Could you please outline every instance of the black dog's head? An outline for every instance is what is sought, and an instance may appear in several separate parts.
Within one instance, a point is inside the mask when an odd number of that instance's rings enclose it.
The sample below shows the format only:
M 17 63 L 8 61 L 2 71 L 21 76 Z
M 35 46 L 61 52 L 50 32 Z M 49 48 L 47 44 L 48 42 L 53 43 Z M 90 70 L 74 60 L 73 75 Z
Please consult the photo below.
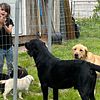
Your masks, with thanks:
M 30 41 L 25 43 L 25 47 L 27 50 L 28 54 L 32 57 L 32 56 L 35 57 L 38 55 L 39 51 L 41 51 L 43 47 L 47 48 L 44 42 L 38 39 L 32 39 L 34 40 L 30 40 Z

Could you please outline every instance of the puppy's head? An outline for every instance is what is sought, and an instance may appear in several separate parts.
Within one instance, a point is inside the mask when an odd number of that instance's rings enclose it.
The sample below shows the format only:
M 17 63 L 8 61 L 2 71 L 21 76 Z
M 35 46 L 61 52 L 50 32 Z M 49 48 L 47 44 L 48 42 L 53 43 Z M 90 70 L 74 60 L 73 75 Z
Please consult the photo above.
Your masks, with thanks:
M 34 79 L 32 75 L 28 75 L 26 76 L 30 81 L 30 83 L 33 83 Z
M 18 66 L 18 78 L 21 78 L 26 76 L 27 74 L 28 76 L 28 73 L 26 69 L 20 66 Z M 13 78 L 13 75 L 14 69 L 12 69 L 10 75 L 11 78 Z
M 77 59 L 85 60 L 86 56 L 87 58 L 87 54 L 88 50 L 86 46 L 85 48 L 85 46 L 81 44 L 76 44 L 78 45 L 73 46 L 72 50 L 74 58 Z

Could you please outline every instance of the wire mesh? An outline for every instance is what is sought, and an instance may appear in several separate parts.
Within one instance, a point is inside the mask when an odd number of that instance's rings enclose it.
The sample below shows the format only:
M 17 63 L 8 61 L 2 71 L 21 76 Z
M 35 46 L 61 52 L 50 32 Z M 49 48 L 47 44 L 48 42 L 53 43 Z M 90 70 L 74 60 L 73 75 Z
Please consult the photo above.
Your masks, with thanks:
M 15 37 L 17 37 L 15 33 L 17 33 L 15 30 L 16 26 L 13 27 L 13 30 L 12 35 L 14 47 L 16 46 L 21 46 L 21 48 L 24 44 L 26 42 L 34 38 L 37 38 L 38 33 L 39 35 L 41 34 L 40 38 L 47 42 L 48 42 L 49 37 L 48 37 L 51 32 L 51 40 L 50 40 L 52 44 L 62 44 L 62 42 L 71 39 L 77 39 L 83 36 L 86 37 L 93 37 L 100 38 L 99 31 L 100 26 L 99 23 L 98 24 L 100 18 L 94 16 L 95 12 L 94 12 L 98 3 L 96 0 L 57 0 L 53 0 L 51 6 L 50 11 L 51 9 L 51 14 L 49 13 L 48 6 L 48 0 L 20 0 L 19 6 L 17 9 L 16 6 L 16 0 L 0 0 L 0 3 L 5 2 L 7 2 L 11 7 L 11 16 L 10 16 L 13 20 L 14 23 L 18 21 L 18 25 L 17 25 L 19 29 L 16 31 L 18 31 L 18 38 Z M 3 71 L 5 73 L 7 73 L 7 69 L 6 60 L 4 60 L 4 64 Z M 14 57 L 15 63 L 17 60 L 18 54 L 17 54 L 15 50 Z M 16 10 L 16 9 L 19 10 L 19 15 L 16 15 Z M 48 24 L 51 24 L 51 28 L 49 32 Z M 0 31 L 0 39 L 2 38 L 1 35 L 1 28 Z M 61 97 L 63 93 L 61 90 Z M 50 18 L 49 21 L 51 22 L 48 22 L 48 18 Z M 67 92 L 65 96 L 66 98 L 67 96 Z M 18 48 L 19 47 L 16 47 L 16 51 Z M 17 16 L 18 19 L 16 19 L 16 16 Z M 89 31 L 92 30 L 92 33 Z M 6 39 L 3 41 L 7 41 Z M 4 45 L 2 44 L 0 44 L 0 45 Z M 95 32 L 96 34 L 93 33 Z M 0 55 L 2 54 L 1 52 Z M 0 49 L 1 51 L 1 47 Z M 17 70 L 16 68 L 15 70 Z M 18 65 L 18 62 L 17 63 Z

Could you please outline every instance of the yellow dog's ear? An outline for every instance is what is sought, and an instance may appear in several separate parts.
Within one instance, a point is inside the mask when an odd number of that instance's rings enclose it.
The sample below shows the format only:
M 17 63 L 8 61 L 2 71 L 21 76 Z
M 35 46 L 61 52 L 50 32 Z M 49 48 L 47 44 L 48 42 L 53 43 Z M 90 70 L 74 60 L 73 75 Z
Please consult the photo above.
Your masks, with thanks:
M 75 46 L 73 46 L 72 49 L 73 50 L 77 47 Z
M 88 48 L 84 46 L 85 47 L 85 51 L 88 52 Z
M 88 50 L 86 46 L 84 49 L 85 49 L 85 54 L 87 58 L 87 56 Z
M 73 51 L 74 47 L 74 45 L 72 48 Z

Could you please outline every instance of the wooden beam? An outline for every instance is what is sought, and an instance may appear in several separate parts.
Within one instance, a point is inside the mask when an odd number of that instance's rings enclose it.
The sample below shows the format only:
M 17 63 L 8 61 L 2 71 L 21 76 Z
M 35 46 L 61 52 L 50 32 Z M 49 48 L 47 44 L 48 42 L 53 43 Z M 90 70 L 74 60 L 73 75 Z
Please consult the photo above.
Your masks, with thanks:
M 71 10 L 70 9 L 69 0 L 64 0 L 64 6 L 65 14 L 66 28 L 67 32 L 66 33 L 67 39 L 74 39 L 75 37 L 75 31 L 73 26 L 72 17 Z
M 20 46 L 25 44 L 25 42 L 28 42 L 33 39 L 37 38 L 37 36 L 33 34 L 34 35 L 20 35 L 19 37 L 19 41 L 18 41 Z M 47 42 L 48 38 L 47 39 L 47 34 L 42 34 L 41 39 L 42 40 Z M 15 36 L 11 37 L 13 38 L 13 44 L 15 40 Z
M 37 0 L 38 5 L 37 14 L 38 22 L 39 30 L 40 35 L 41 33 L 41 24 L 40 11 L 40 0 Z

